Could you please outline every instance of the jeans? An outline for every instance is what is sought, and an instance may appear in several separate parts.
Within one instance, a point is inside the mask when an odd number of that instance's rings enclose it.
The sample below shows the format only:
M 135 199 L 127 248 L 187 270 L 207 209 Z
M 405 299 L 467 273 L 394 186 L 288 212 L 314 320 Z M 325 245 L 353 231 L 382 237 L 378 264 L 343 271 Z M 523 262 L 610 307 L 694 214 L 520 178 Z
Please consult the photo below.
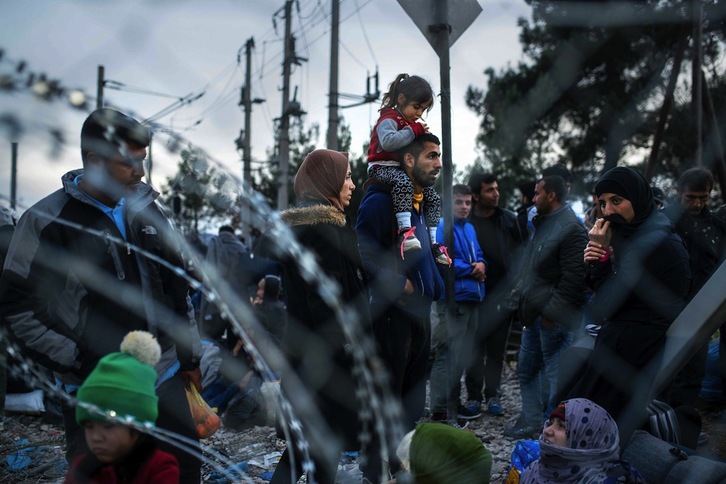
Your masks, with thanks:
M 471 361 L 478 319 L 478 313 L 479 303 L 461 302 L 456 304 L 456 311 L 453 323 L 446 320 L 446 302 L 438 302 L 437 307 L 440 322 L 436 329 L 433 339 L 435 358 L 430 377 L 430 399 L 431 413 L 442 413 L 447 411 L 447 395 L 454 399 L 460 395 L 460 380 L 463 373 Z
M 518 374 L 520 385 L 522 401 L 522 410 L 521 419 L 525 425 L 540 425 L 551 413 L 557 405 L 557 380 L 560 354 L 573 343 L 574 337 L 573 333 L 557 323 L 553 328 L 546 328 L 542 326 L 541 318 L 539 315 L 532 325 L 525 326 L 522 333 L 518 362 Z

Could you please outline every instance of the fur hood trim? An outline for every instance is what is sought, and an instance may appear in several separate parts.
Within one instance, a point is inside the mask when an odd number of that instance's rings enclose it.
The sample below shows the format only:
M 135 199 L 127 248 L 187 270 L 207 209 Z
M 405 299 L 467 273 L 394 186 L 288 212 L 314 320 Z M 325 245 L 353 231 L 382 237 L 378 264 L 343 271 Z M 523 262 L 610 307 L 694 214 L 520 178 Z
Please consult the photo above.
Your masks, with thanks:
M 335 207 L 323 204 L 292 208 L 281 212 L 281 217 L 284 222 L 290 226 L 325 224 L 335 225 L 342 227 L 346 225 L 346 218 L 345 214 Z

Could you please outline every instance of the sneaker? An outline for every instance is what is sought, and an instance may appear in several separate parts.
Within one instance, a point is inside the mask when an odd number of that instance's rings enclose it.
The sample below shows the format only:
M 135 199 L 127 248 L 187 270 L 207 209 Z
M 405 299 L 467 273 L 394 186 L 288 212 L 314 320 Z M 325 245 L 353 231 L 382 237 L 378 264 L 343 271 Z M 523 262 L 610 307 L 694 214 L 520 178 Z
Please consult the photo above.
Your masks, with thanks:
M 457 416 L 459 419 L 470 420 L 475 419 L 481 416 L 480 407 L 476 407 L 470 408 L 467 406 L 459 405 L 457 412 Z
M 432 250 L 436 263 L 447 266 L 447 267 L 451 265 L 452 261 L 448 254 L 448 251 L 446 247 L 435 242 L 432 246 Z
M 476 400 L 468 400 L 465 406 L 469 411 L 474 413 L 478 411 L 481 411 L 481 402 Z
M 518 440 L 525 439 L 532 439 L 537 437 L 541 433 L 542 427 L 541 425 L 532 425 L 524 424 L 519 418 L 516 423 L 511 427 L 504 430 L 504 436 L 509 438 Z
M 410 227 L 412 228 L 398 230 L 397 244 L 400 248 L 401 257 L 404 258 L 404 252 L 419 250 L 421 250 L 421 243 L 417 238 L 415 234 L 415 227 Z
M 500 403 L 498 397 L 493 397 L 488 400 L 487 405 L 487 413 L 494 416 L 504 416 L 504 409 Z

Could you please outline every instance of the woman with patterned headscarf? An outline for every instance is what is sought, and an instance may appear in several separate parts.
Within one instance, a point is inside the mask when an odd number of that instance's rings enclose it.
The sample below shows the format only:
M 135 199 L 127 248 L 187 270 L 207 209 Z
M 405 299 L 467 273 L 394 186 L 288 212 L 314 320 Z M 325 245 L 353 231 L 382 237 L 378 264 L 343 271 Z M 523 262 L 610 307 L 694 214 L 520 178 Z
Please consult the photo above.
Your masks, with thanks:
M 640 173 L 628 167 L 615 167 L 601 177 L 594 188 L 604 217 L 598 219 L 588 234 L 590 240 L 584 252 L 584 260 L 588 267 L 588 281 L 594 292 L 589 307 L 589 315 L 593 323 L 602 324 L 583 376 L 569 396 L 588 398 L 605 408 L 616 421 L 621 432 L 621 441 L 626 443 L 632 431 L 642 423 L 664 346 L 668 328 L 684 307 L 691 276 L 688 254 L 682 240 L 675 232 L 669 220 L 656 208 L 650 186 Z
M 316 483 L 334 483 L 340 451 L 359 449 L 360 416 L 363 403 L 358 398 L 368 398 L 358 392 L 353 361 L 349 351 L 351 347 L 333 310 L 321 297 L 318 286 L 306 280 L 295 261 L 285 259 L 283 283 L 287 296 L 288 324 L 283 341 L 283 348 L 290 367 L 313 399 L 315 409 L 326 425 L 327 429 L 317 428 L 305 421 L 303 411 L 295 414 L 302 419 L 302 434 L 306 441 L 315 469 L 313 473 Z M 370 324 L 367 290 L 364 281 L 356 234 L 348 223 L 344 210 L 348 207 L 355 186 L 351 178 L 351 170 L 347 154 L 325 149 L 319 149 L 308 154 L 298 170 L 294 184 L 299 205 L 281 213 L 282 220 L 289 225 L 297 241 L 312 254 L 320 270 L 340 285 L 340 293 L 337 298 L 341 303 L 351 305 L 366 333 Z M 271 480 L 271 484 L 296 482 L 303 473 L 310 470 L 300 450 L 303 443 L 290 431 L 291 438 Z M 286 385 L 286 377 L 283 371 L 282 386 L 293 409 L 300 400 Z
M 626 462 L 619 460 L 619 437 L 618 428 L 615 422 L 605 409 L 587 399 L 578 398 L 561 402 L 546 422 L 539 440 L 540 458 L 525 469 L 520 480 L 520 484 L 575 483 L 645 483 L 644 478 Z

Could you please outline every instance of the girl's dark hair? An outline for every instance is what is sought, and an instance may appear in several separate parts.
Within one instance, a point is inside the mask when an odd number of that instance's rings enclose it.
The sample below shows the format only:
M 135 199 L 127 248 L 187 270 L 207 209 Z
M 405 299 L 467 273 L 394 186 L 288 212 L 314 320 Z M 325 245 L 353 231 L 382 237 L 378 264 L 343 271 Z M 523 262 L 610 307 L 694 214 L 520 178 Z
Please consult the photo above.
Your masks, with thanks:
M 430 106 L 426 109 L 427 113 L 433 107 L 434 97 L 434 93 L 429 83 L 424 79 L 418 76 L 410 76 L 407 74 L 403 73 L 398 75 L 395 79 L 389 86 L 389 90 L 383 95 L 381 109 L 396 107 L 399 94 L 403 94 L 407 103 L 422 103 L 431 102 Z

